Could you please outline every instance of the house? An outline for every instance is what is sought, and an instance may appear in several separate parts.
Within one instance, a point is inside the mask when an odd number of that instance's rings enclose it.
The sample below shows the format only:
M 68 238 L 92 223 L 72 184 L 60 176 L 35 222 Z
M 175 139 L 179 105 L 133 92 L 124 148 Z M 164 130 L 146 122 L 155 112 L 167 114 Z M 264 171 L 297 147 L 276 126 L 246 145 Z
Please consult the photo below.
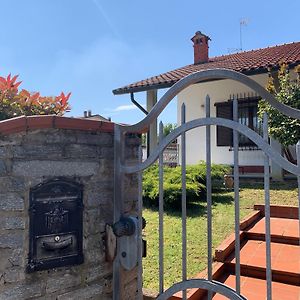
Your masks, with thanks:
M 100 121 L 107 122 L 111 122 L 111 118 L 106 118 L 98 114 L 92 114 L 92 111 L 90 110 L 86 110 L 88 111 L 84 111 L 83 116 L 84 119 L 87 119 Z
M 247 75 L 265 88 L 270 75 L 277 84 L 277 73 L 280 63 L 284 62 L 288 65 L 292 78 L 296 78 L 297 74 L 294 68 L 300 64 L 300 42 L 296 42 L 259 49 L 214 57 L 209 57 L 209 44 L 210 38 L 198 30 L 192 38 L 194 53 L 194 63 L 190 65 L 171 71 L 113 90 L 114 95 L 146 91 L 147 95 L 147 106 L 148 112 L 154 106 L 157 100 L 157 90 L 169 87 L 184 77 L 197 71 L 218 68 L 224 68 L 234 70 Z M 219 117 L 232 118 L 231 101 L 233 97 L 238 97 L 240 122 L 259 132 L 261 131 L 257 115 L 257 106 L 260 98 L 242 84 L 228 79 L 222 80 L 214 80 L 198 83 L 190 86 L 177 95 L 177 119 L 180 124 L 180 108 L 182 103 L 186 103 L 186 121 L 205 116 L 205 98 L 208 93 L 211 99 L 211 115 Z M 232 143 L 232 131 L 222 127 L 218 127 L 212 130 L 212 159 L 213 163 L 233 164 Z M 241 136 L 239 148 L 240 173 L 263 173 L 263 153 L 247 138 Z M 205 128 L 197 128 L 187 133 L 187 164 L 194 164 L 205 159 L 206 154 L 203 139 L 205 139 Z M 271 171 L 273 178 L 282 178 L 282 169 L 275 164 L 271 164 Z M 156 146 L 156 123 L 152 126 L 150 150 Z M 282 146 L 276 141 L 271 139 L 271 144 L 278 152 L 282 153 Z

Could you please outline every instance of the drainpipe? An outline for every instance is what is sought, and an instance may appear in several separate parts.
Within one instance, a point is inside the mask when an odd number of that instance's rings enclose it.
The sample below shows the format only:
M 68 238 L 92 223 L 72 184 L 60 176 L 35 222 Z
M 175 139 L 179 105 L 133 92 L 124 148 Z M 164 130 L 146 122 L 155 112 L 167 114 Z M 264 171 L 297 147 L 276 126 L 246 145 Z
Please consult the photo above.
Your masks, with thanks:
M 148 111 L 142 106 L 134 99 L 134 94 L 132 93 L 130 93 L 131 102 L 138 108 L 146 115 L 148 115 Z M 150 149 L 150 138 L 149 129 L 147 132 L 147 139 L 146 143 L 147 151 L 147 157 L 149 157 L 150 151 L 149 153 Z

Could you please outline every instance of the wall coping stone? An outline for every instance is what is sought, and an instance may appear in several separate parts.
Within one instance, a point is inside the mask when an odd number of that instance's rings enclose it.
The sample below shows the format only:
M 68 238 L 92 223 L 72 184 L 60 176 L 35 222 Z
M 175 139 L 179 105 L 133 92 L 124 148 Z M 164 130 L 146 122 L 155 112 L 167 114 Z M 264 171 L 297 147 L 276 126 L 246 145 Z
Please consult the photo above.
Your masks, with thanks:
M 22 116 L 0 121 L 0 134 L 5 135 L 14 133 L 18 133 L 24 131 L 39 129 L 47 129 L 51 128 L 60 129 L 68 129 L 88 131 L 99 132 L 106 132 L 110 133 L 114 132 L 114 127 L 115 123 L 96 120 L 85 119 L 81 118 L 75 118 L 65 117 L 53 115 L 44 115 L 40 116 Z

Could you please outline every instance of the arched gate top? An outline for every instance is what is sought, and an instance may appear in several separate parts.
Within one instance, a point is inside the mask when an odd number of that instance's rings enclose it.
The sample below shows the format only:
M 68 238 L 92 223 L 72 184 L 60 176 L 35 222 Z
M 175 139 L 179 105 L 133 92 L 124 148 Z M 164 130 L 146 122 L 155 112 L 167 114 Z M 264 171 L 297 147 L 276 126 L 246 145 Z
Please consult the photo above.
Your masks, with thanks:
M 188 86 L 208 80 L 217 79 L 230 79 L 242 83 L 256 92 L 272 106 L 284 114 L 290 117 L 300 120 L 300 110 L 291 107 L 284 104 L 280 102 L 271 94 L 267 90 L 254 80 L 243 74 L 232 70 L 224 69 L 210 69 L 212 70 L 199 71 L 191 74 L 187 76 L 180 80 L 171 87 L 163 96 L 157 103 L 145 118 L 141 121 L 133 125 L 127 126 L 122 126 L 122 131 L 127 132 L 141 132 L 148 128 L 148 127 L 160 114 L 172 99 Z

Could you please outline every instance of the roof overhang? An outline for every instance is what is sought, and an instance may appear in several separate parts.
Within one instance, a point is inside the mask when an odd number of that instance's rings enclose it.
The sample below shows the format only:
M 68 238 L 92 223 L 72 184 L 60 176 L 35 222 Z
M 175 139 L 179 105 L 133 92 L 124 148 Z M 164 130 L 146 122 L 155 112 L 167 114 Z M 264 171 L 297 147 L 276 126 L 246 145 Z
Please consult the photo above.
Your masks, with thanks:
M 147 91 L 152 90 L 156 90 L 168 88 L 172 86 L 177 82 L 180 80 L 179 78 L 179 80 L 175 80 L 171 82 L 166 83 L 142 85 L 137 87 L 127 88 L 121 88 L 115 89 L 112 91 L 114 95 L 118 95 L 134 93 Z M 241 73 L 246 74 L 244 75 L 250 76 L 268 73 L 270 67 L 273 71 L 278 71 L 280 67 L 278 64 L 276 65 L 272 65 L 268 66 L 268 68 L 264 67 L 260 67 L 255 69 L 242 70 Z M 299 65 L 300 61 L 296 61 L 296 62 L 288 64 L 288 66 L 290 69 L 295 67 Z M 221 78 L 219 79 L 215 79 L 203 81 L 201 82 L 207 82 L 211 81 L 224 80 Z M 201 70 L 204 71 L 206 70 Z
M 129 88 L 121 88 L 115 89 L 112 91 L 114 95 L 119 95 L 133 93 L 142 92 L 152 90 L 156 90 L 168 88 L 172 86 L 177 82 L 179 81 L 179 80 L 168 83 L 163 83 L 159 84 L 147 85 L 137 87 Z M 268 72 L 268 70 L 264 68 L 260 68 L 262 69 L 250 70 L 242 72 L 240 73 L 242 73 L 249 76 L 254 75 L 266 73 Z M 219 79 L 215 79 L 203 81 L 201 82 L 207 82 L 211 81 L 224 80 L 221 78 Z
M 152 90 L 156 90 L 161 89 L 168 88 L 175 84 L 178 81 L 175 81 L 171 83 L 164 83 L 160 84 L 148 85 L 137 87 L 130 88 L 126 89 L 119 88 L 112 91 L 114 95 L 128 94 L 131 93 L 142 92 Z

